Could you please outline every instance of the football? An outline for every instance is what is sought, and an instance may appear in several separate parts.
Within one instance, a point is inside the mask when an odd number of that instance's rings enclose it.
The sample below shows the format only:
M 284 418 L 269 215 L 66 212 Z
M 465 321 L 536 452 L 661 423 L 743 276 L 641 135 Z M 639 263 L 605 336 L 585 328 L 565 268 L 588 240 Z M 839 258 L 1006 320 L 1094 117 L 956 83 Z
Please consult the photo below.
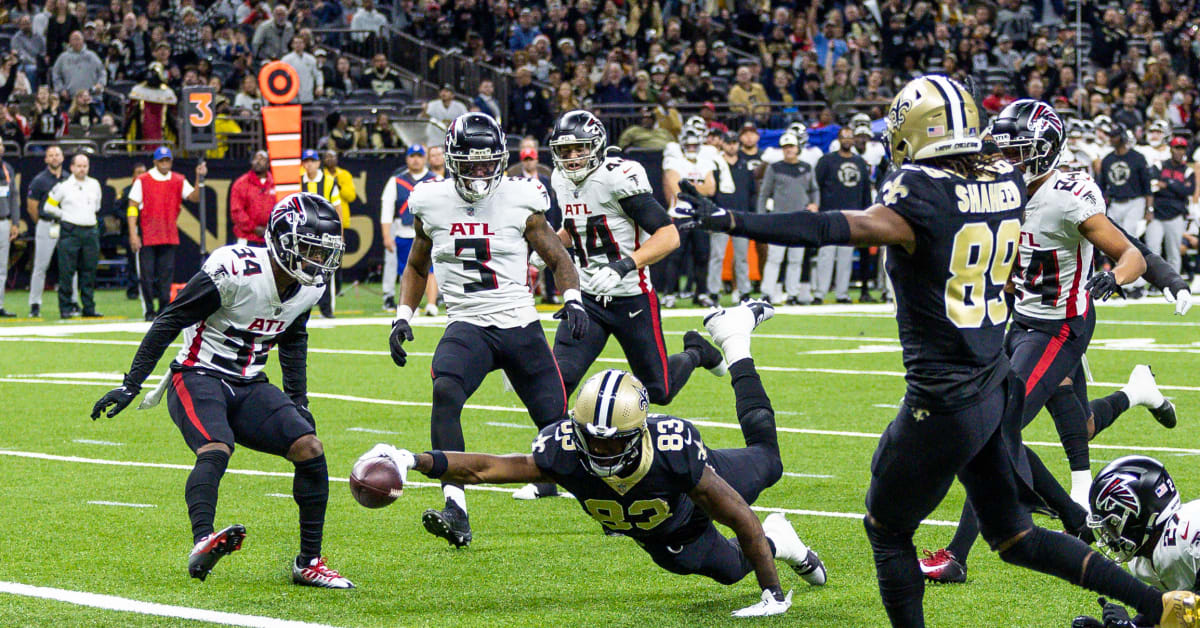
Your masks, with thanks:
M 382 508 L 394 502 L 402 493 L 403 483 L 394 463 L 387 457 L 379 456 L 358 461 L 353 468 L 349 478 L 350 489 L 355 499 L 362 505 L 368 508 Z

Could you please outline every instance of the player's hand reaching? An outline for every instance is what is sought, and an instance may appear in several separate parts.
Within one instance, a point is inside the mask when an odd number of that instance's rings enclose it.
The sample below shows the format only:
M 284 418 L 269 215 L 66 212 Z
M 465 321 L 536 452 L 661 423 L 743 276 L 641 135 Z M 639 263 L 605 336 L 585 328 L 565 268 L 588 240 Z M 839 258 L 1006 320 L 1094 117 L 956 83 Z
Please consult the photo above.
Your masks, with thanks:
M 784 595 L 781 590 L 763 589 L 761 601 L 754 605 L 732 612 L 733 617 L 761 617 L 782 614 L 790 608 L 792 599 L 792 590 Z
M 636 262 L 629 256 L 605 265 L 592 275 L 588 286 L 589 294 L 604 295 L 617 287 L 625 276 L 637 268 Z
M 545 269 L 547 265 L 546 261 L 535 251 L 531 253 L 528 261 L 529 265 L 538 270 L 539 272 Z
M 679 216 L 687 220 L 678 226 L 682 228 L 698 227 L 710 231 L 729 232 L 733 225 L 733 219 L 731 213 L 727 210 L 718 206 L 698 191 L 690 181 L 681 179 L 679 199 L 687 202 L 691 207 L 676 206 L 673 211 Z
M 1163 295 L 1166 301 L 1175 304 L 1175 314 L 1181 316 L 1186 315 L 1192 304 L 1191 303 L 1190 291 L 1185 287 L 1174 290 L 1170 288 L 1163 289 Z
M 391 357 L 396 365 L 401 367 L 405 366 L 407 353 L 403 347 L 404 341 L 412 341 L 414 337 L 411 327 L 407 320 L 398 319 L 393 322 L 389 342 Z
M 1137 628 L 1137 626 L 1130 616 L 1126 608 L 1119 604 L 1108 602 L 1105 598 L 1101 597 L 1097 601 L 1103 607 L 1102 617 L 1104 628 Z
M 140 391 L 140 387 L 128 384 L 124 384 L 109 391 L 93 406 L 91 416 L 93 420 L 100 418 L 101 414 L 107 412 L 106 417 L 113 417 L 127 407 L 136 397 Z
M 1112 271 L 1103 271 L 1095 274 L 1089 279 L 1085 286 L 1094 300 L 1105 301 L 1120 289 L 1120 287 Z
M 395 465 L 402 484 L 406 483 L 407 473 L 416 466 L 416 456 L 408 450 L 395 448 L 394 446 L 384 443 L 377 443 L 374 447 L 360 456 L 355 465 L 377 457 L 387 458 Z
M 564 306 L 554 314 L 553 318 L 565 321 L 573 339 L 578 340 L 582 339 L 586 333 L 590 322 L 577 290 L 569 290 L 564 293 Z

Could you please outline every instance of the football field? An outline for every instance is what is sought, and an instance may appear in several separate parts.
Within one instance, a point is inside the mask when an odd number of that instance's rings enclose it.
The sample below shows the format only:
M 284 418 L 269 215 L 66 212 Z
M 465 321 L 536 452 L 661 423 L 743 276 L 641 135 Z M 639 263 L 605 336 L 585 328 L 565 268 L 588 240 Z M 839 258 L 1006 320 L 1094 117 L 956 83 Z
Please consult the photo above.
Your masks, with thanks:
M 291 496 L 291 463 L 238 447 L 221 484 L 216 527 L 242 522 L 250 532 L 241 551 L 223 559 L 203 584 L 186 576 L 186 556 L 192 545 L 183 492 L 193 458 L 166 412 L 166 404 L 93 422 L 87 417 L 95 400 L 120 381 L 146 328 L 136 304 L 117 292 L 102 292 L 97 309 L 113 316 L 97 321 L 17 320 L 0 324 L 0 626 L 181 626 L 219 624 L 260 626 L 705 626 L 761 624 L 818 627 L 886 626 L 861 518 L 871 456 L 904 391 L 901 357 L 890 306 L 783 308 L 756 332 L 752 350 L 777 414 L 785 476 L 753 505 L 759 516 L 784 511 L 803 540 L 820 554 L 828 569 L 828 585 L 811 589 L 786 568 L 779 572 L 785 588 L 795 588 L 792 610 L 783 616 L 734 621 L 729 612 L 756 602 L 760 594 L 752 575 L 732 586 L 664 572 L 628 538 L 607 538 L 572 498 L 514 501 L 511 486 L 485 486 L 467 491 L 474 541 L 462 551 L 423 531 L 421 511 L 442 505 L 441 492 L 416 471 L 404 496 L 386 509 L 366 510 L 352 499 L 345 480 L 356 457 L 380 440 L 418 452 L 429 448 L 430 359 L 445 320 L 416 318 L 407 368 L 396 368 L 387 354 L 388 316 L 378 310 L 378 296 L 364 293 L 339 299 L 340 318 L 310 322 L 309 397 L 332 473 L 324 550 L 331 566 L 358 585 L 349 592 L 292 586 L 288 565 L 298 550 L 297 511 Z M 1095 398 L 1122 386 L 1135 363 L 1151 364 L 1165 393 L 1178 407 L 1179 427 L 1167 432 L 1143 408 L 1133 408 L 1092 444 L 1093 472 L 1119 456 L 1135 453 L 1155 456 L 1169 468 L 1185 501 L 1200 497 L 1200 382 L 1195 378 L 1200 350 L 1200 313 L 1180 318 L 1158 297 L 1131 305 L 1103 306 L 1089 356 Z M 929 626 L 1064 628 L 1079 613 L 1099 615 L 1095 595 L 1052 578 L 1003 564 L 979 541 L 970 558 L 967 585 L 927 587 L 925 603 Z M 469 401 L 462 421 L 468 449 L 494 453 L 527 452 L 536 430 L 514 393 L 506 393 L 495 372 Z M 742 446 L 729 380 L 699 370 L 669 408 L 656 410 L 695 421 L 710 448 Z M 962 504 L 962 486 L 957 485 L 917 534 L 917 548 L 938 549 L 949 541 Z M 1068 467 L 1051 420 L 1044 412 L 1025 432 L 1026 439 L 1064 482 Z M 702 310 L 664 311 L 668 351 L 681 351 L 683 331 L 701 328 Z M 619 347 L 612 341 L 593 370 L 623 366 Z M 9 309 L 24 312 L 25 293 L 8 294 Z M 281 381 L 274 354 L 267 371 L 273 383 Z M 552 338 L 555 323 L 547 311 L 543 325 Z M 159 375 L 178 349 L 172 348 L 158 366 Z M 1038 523 L 1060 530 L 1059 522 L 1037 516 Z M 54 295 L 48 294 L 44 311 L 53 312 Z

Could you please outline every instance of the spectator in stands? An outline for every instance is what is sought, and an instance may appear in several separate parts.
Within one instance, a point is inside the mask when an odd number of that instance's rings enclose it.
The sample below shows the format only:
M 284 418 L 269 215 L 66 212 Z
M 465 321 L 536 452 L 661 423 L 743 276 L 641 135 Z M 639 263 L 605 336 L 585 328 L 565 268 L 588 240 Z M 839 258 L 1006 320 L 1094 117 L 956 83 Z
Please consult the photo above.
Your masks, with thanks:
M 82 33 L 75 31 L 69 35 L 69 48 L 60 54 L 54 64 L 52 74 L 55 91 L 69 95 L 81 90 L 101 90 L 107 84 L 104 63 L 95 53 L 85 47 Z
M 373 56 L 371 68 L 362 74 L 358 82 L 360 88 L 370 89 L 381 95 L 387 92 L 398 88 L 401 84 L 400 74 L 388 65 L 387 57 L 381 53 Z
M 6 103 L 0 102 L 0 139 L 7 142 L 12 142 L 23 148 L 31 131 L 27 121 L 20 113 L 16 105 L 10 106 Z
M 991 115 L 996 115 L 1007 105 L 1015 101 L 1015 97 L 1008 92 L 1008 86 L 1006 80 L 1000 79 L 993 82 L 991 88 L 991 93 L 983 99 L 982 104 L 983 108 Z
M 631 83 L 619 63 L 610 62 L 605 67 L 602 79 L 594 86 L 593 95 L 593 104 L 599 105 L 612 104 L 628 104 L 633 102 L 630 93 Z
M 314 98 L 323 94 L 324 78 L 319 69 L 318 63 L 315 57 L 306 51 L 307 45 L 303 37 L 296 36 L 291 39 L 290 46 L 291 52 L 283 56 L 282 61 L 288 64 L 297 72 L 299 87 L 294 103 L 306 104 L 311 103 Z
M 276 192 L 268 154 L 265 150 L 258 150 L 252 157 L 249 171 L 241 176 L 233 183 L 230 194 L 230 208 L 234 235 L 240 245 L 265 246 L 264 235 L 270 212 L 276 202 Z
M 427 133 L 428 145 L 441 144 L 445 137 L 446 129 L 454 119 L 468 112 L 466 105 L 454 98 L 453 88 L 449 84 L 445 84 L 440 87 L 438 98 L 430 101 L 426 104 L 424 111 L 425 116 L 431 120 Z
M 350 128 L 354 138 L 353 147 L 354 150 L 363 150 L 369 148 L 369 135 L 364 116 L 355 116 L 352 124 Z
M 4 178 L 0 183 L 0 318 L 11 318 L 17 316 L 4 309 L 4 294 L 7 281 L 7 277 L 10 243 L 16 239 L 19 230 L 18 225 L 21 219 L 20 198 L 20 192 L 14 168 L 7 162 L 3 160 L 4 146 L 0 142 L 0 174 Z
M 61 224 L 61 234 L 57 248 L 59 276 L 58 287 L 58 299 L 61 317 L 65 319 L 80 315 L 89 318 L 102 317 L 95 309 L 94 293 L 96 272 L 99 260 L 99 240 L 97 228 L 97 215 L 101 209 L 102 191 L 99 181 L 88 176 L 90 163 L 86 155 L 81 153 L 73 156 L 70 165 L 71 176 L 57 184 L 48 194 L 43 210 L 48 215 L 54 216 Z M 79 297 L 82 304 L 82 313 L 75 308 L 72 277 L 78 276 Z
M 45 27 L 44 32 L 47 54 L 50 59 L 55 59 L 66 49 L 69 37 L 72 33 L 80 30 L 84 24 L 69 12 L 69 5 L 67 0 L 55 0 L 52 13 Z
M 233 107 L 246 112 L 256 112 L 261 108 L 263 101 L 259 93 L 258 84 L 257 80 L 251 75 L 247 74 L 241 81 L 241 85 L 234 98 Z
M 1114 122 L 1121 123 L 1128 129 L 1137 133 L 1136 129 L 1140 129 L 1145 121 L 1144 114 L 1139 105 L 1138 92 L 1132 88 L 1127 88 L 1122 97 L 1121 103 L 1113 109 L 1111 116 Z
M 337 0 L 322 0 L 313 13 L 319 26 L 336 28 L 341 27 L 344 23 L 344 10 L 341 3 Z
M 341 151 L 345 151 L 353 149 L 355 145 L 355 136 L 353 131 L 350 127 L 348 119 L 339 112 L 335 111 L 327 115 L 326 120 L 326 125 L 329 130 L 327 145 L 331 148 Z
M 528 6 L 520 10 L 517 22 L 513 27 L 511 35 L 508 39 L 508 46 L 510 50 L 523 50 L 533 44 L 534 38 L 541 34 L 539 26 L 535 23 L 533 14 Z
M 327 95 L 334 96 L 343 96 L 352 92 L 358 87 L 358 80 L 353 76 L 351 63 L 348 57 L 339 55 L 331 72 L 325 76 L 325 83 Z M 329 70 L 328 65 L 324 69 Z
M 196 9 L 190 6 L 184 6 L 179 12 L 178 17 L 182 22 L 176 25 L 172 33 L 172 39 L 181 49 L 195 52 L 199 52 L 202 37 L 200 20 Z
M 730 89 L 728 100 L 731 112 L 745 115 L 752 113 L 752 105 L 769 102 L 764 88 L 761 84 L 753 81 L 750 67 L 743 65 L 738 68 L 736 75 L 736 84 Z
M 533 135 L 540 138 L 545 136 L 549 128 L 552 116 L 548 102 L 541 89 L 532 83 L 532 75 L 528 68 L 518 68 L 515 74 L 517 80 L 510 93 L 509 104 L 510 129 L 515 133 L 522 135 Z
M 262 60 L 278 60 L 287 52 L 289 43 L 296 34 L 295 28 L 288 19 L 288 7 L 283 4 L 277 4 L 272 11 L 272 19 L 264 21 L 256 27 L 251 46 L 257 59 Z
M 370 31 L 368 32 L 355 32 L 350 35 L 353 40 L 361 44 L 366 42 L 370 36 L 380 34 L 388 24 L 388 18 L 376 9 L 374 0 L 361 0 L 361 6 L 354 14 L 350 22 L 350 28 L 355 31 Z
M 39 63 L 46 63 L 46 45 L 44 39 L 33 32 L 31 18 L 23 15 L 18 21 L 18 30 L 10 41 L 11 48 L 18 56 L 20 69 L 24 72 L 31 84 L 31 88 L 36 88 L 38 84 L 38 71 Z
M 93 101 L 91 94 L 87 89 L 76 92 L 71 105 L 67 112 L 70 130 L 74 133 L 86 133 L 95 125 L 100 124 L 101 114 L 99 105 Z
M 478 92 L 472 102 L 473 110 L 478 110 L 491 116 L 503 125 L 501 117 L 501 109 L 499 104 L 494 97 L 494 91 L 495 89 L 493 81 L 489 79 L 482 79 L 479 85 Z
M 402 147 L 403 143 L 399 135 L 394 127 L 391 123 L 388 114 L 382 111 L 377 113 L 375 121 L 370 133 L 370 145 L 373 150 L 394 150 Z
M 427 150 L 427 164 L 430 171 L 439 179 L 444 179 L 451 176 L 447 171 L 445 165 L 444 147 L 440 145 L 436 146 L 429 146 Z
M 12 94 L 32 94 L 30 84 L 26 76 L 20 69 L 20 60 L 16 53 L 11 51 L 4 54 L 3 59 L 0 63 L 0 102 L 7 102 Z
M 66 130 L 68 122 L 66 115 L 59 107 L 56 96 L 50 89 L 48 85 L 42 85 L 37 91 L 31 114 L 31 123 L 32 131 L 28 138 L 32 141 L 47 142 L 62 137 Z
M 1089 0 L 1081 0 L 1083 19 L 1088 22 L 1092 30 L 1092 37 L 1090 55 L 1091 59 L 1098 67 L 1107 68 L 1111 66 L 1118 54 L 1124 55 L 1128 50 L 1128 34 L 1124 27 L 1124 16 L 1115 8 L 1108 8 L 1103 11 L 1103 20 L 1098 15 L 1094 3 Z

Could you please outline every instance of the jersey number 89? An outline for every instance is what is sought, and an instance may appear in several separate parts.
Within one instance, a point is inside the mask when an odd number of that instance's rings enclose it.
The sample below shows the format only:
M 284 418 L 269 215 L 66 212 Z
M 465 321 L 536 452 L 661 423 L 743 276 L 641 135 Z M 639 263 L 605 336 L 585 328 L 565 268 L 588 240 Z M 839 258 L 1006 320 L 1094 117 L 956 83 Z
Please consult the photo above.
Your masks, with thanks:
M 950 277 L 945 286 L 946 315 L 958 328 L 980 328 L 987 319 L 994 325 L 1003 324 L 1008 314 L 1008 308 L 1002 292 L 993 299 L 986 298 L 989 288 L 997 286 L 1002 289 L 1007 282 L 1018 251 L 1018 241 L 1021 225 L 1018 219 L 1002 221 L 996 233 L 984 222 L 974 222 L 963 225 L 955 236 L 950 261 Z

